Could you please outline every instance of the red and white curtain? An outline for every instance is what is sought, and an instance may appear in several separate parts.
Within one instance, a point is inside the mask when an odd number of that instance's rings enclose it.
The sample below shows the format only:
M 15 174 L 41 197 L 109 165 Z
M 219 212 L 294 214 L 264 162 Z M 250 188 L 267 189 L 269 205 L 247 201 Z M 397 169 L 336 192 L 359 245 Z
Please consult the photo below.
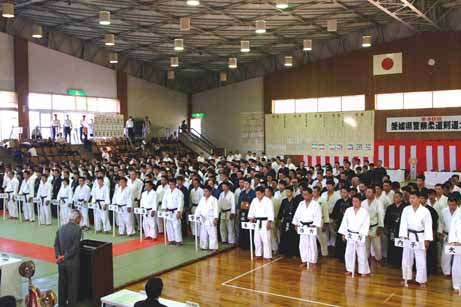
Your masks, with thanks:
M 364 160 L 368 160 L 371 162 L 370 158 L 367 156 L 345 156 L 331 155 L 327 156 L 321 155 L 303 155 L 301 160 L 305 161 L 306 166 L 314 166 L 319 164 L 323 166 L 327 164 L 335 165 L 333 164 L 337 162 L 339 162 L 341 166 L 342 165 L 344 160 L 348 160 L 350 161 L 354 158 L 359 158 L 362 164 Z

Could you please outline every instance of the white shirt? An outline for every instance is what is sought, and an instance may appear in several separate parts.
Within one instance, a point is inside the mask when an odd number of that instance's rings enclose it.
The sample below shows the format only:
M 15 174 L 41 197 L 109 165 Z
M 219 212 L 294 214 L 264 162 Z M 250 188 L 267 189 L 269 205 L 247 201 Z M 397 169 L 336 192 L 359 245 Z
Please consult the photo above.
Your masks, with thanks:
M 270 199 L 264 196 L 260 201 L 256 196 L 253 200 L 252 200 L 248 214 L 248 218 L 250 219 L 257 218 L 266 218 L 270 221 L 274 221 L 274 210 L 272 202 Z
M 399 233 L 399 237 L 414 239 L 416 234 L 409 233 L 408 230 L 421 231 L 425 232 L 418 234 L 419 240 L 423 240 L 433 241 L 432 220 L 430 212 L 428 209 L 421 205 L 420 204 L 415 212 L 411 204 L 403 209 Z
M 86 128 L 84 127 L 88 127 L 88 124 L 86 120 L 87 119 L 83 120 L 85 119 L 81 119 L 80 122 L 80 126 Z
M 293 218 L 292 224 L 298 226 L 302 226 L 302 223 L 308 223 L 312 222 L 311 226 L 320 227 L 322 226 L 322 210 L 319 204 L 315 200 L 311 200 L 308 206 L 306 206 L 306 201 L 304 200 L 300 202 Z
M 78 185 L 75 190 L 73 197 L 73 201 L 75 202 L 79 202 L 83 201 L 88 202 L 90 198 L 91 194 L 91 191 L 88 185 L 84 184 L 83 186 Z
M 52 120 L 52 127 L 58 127 L 62 126 L 60 124 L 60 120 L 56 119 Z
M 356 213 L 354 207 L 350 207 L 346 209 L 341 225 L 338 232 L 343 235 L 347 235 L 349 230 L 352 232 L 357 232 L 363 236 L 367 236 L 369 232 L 370 218 L 367 210 L 363 208 L 359 208 Z
M 151 191 L 147 191 L 147 190 L 142 193 L 140 203 L 140 207 L 148 209 L 152 209 L 153 211 L 157 211 L 157 193 L 152 189 Z
M 132 119 L 128 119 L 126 122 L 126 128 L 132 128 L 134 127 L 134 123 Z
M 125 206 L 128 208 L 132 208 L 132 199 L 131 190 L 128 186 L 123 189 L 120 186 L 116 188 L 113 196 L 112 203 L 121 206 Z
M 233 192 L 231 191 L 226 192 L 228 193 L 222 192 L 220 193 L 218 203 L 220 212 L 226 211 L 230 209 L 230 214 L 235 214 L 236 209 L 235 202 L 235 197 Z
M 28 151 L 32 158 L 33 157 L 37 157 L 38 155 L 37 151 L 35 147 L 31 147 Z
M 63 123 L 63 127 L 67 127 L 72 128 L 72 121 L 69 119 L 65 119 Z
M 51 200 L 52 190 L 52 186 L 51 184 L 47 182 L 43 183 L 41 180 L 40 183 L 37 193 L 37 197 L 41 199 L 42 197 L 46 197 L 44 198 L 49 201 Z
M 190 192 L 190 200 L 191 204 L 193 204 L 198 205 L 200 201 L 203 196 L 204 193 L 202 188 L 200 187 L 196 188 L 192 188 Z
M 102 201 L 101 204 L 110 204 L 110 194 L 109 189 L 106 185 L 102 184 L 104 185 L 101 187 L 97 184 L 94 184 L 91 192 L 92 200 L 93 203 L 96 203 L 97 200 Z
M 200 216 L 201 220 L 201 223 L 205 225 L 211 226 L 213 225 L 213 221 L 214 219 L 218 219 L 219 215 L 218 201 L 217 200 L 214 196 L 209 196 L 208 198 L 204 197 L 203 196 L 199 203 L 194 215 L 196 216 Z
M 168 209 L 182 212 L 183 211 L 184 203 L 184 196 L 182 192 L 182 191 L 177 188 L 176 188 L 172 191 L 168 186 L 165 191 L 163 196 L 162 205 L 162 209 L 164 210 Z

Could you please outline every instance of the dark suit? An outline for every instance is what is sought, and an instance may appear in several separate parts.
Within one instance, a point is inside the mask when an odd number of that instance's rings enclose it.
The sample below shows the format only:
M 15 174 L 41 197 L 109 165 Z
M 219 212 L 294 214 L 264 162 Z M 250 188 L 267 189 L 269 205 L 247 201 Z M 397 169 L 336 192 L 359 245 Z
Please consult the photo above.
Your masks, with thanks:
M 146 299 L 146 300 L 135 303 L 134 307 L 168 307 L 160 303 L 159 302 L 158 300 Z
M 56 258 L 60 256 L 64 256 L 64 261 L 58 264 L 59 278 L 59 307 L 75 306 L 78 296 L 80 268 L 80 242 L 82 235 L 80 226 L 70 222 L 69 223 L 60 227 L 57 232 L 54 246 Z

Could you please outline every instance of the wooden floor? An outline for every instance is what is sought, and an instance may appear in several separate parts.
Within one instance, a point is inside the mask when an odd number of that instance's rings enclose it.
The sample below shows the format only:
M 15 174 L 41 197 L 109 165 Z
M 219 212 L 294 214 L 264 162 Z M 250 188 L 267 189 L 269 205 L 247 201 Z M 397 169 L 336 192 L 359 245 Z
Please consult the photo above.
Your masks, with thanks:
M 344 265 L 331 258 L 321 258 L 320 268 L 315 272 L 299 268 L 299 259 L 288 259 L 281 257 L 276 257 L 270 262 L 258 261 L 250 262 L 248 252 L 237 249 L 221 254 L 161 275 L 164 285 L 163 297 L 180 301 L 191 301 L 199 303 L 201 307 L 206 306 L 236 306 L 243 307 L 247 306 L 256 307 L 308 306 L 313 307 L 328 306 L 332 307 L 345 306 L 359 307 L 364 306 L 402 306 L 406 307 L 415 306 L 447 307 L 461 306 L 461 297 L 451 291 L 451 281 L 438 276 L 430 277 L 427 289 L 405 288 L 400 287 L 400 271 L 389 267 L 372 268 L 372 274 L 370 278 L 348 277 L 344 275 Z M 128 288 L 134 290 L 142 290 L 144 285 L 140 283 Z

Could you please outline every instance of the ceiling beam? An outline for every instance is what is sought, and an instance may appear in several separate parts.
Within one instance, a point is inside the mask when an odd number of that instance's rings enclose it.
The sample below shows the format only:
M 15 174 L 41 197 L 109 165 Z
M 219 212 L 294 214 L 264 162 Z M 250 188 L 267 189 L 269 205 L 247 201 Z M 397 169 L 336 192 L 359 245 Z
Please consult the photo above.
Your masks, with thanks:
M 399 22 L 404 25 L 409 29 L 415 32 L 417 32 L 417 29 L 412 25 L 404 20 L 395 13 L 390 10 L 381 3 L 381 1 L 377 0 L 368 0 L 368 2 L 379 9 Z
M 399 0 L 412 11 L 420 17 L 422 18 L 428 23 L 434 27 L 439 30 L 441 30 L 441 28 L 431 19 L 424 13 L 414 5 L 414 4 L 407 0 Z

